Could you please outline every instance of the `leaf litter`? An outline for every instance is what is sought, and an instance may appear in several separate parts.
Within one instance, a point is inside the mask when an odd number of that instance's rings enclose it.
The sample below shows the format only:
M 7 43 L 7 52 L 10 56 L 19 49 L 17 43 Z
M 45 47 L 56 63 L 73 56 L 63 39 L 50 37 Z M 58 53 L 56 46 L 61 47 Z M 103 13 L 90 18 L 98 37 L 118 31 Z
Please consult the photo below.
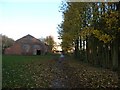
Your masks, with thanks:
M 116 72 L 111 71 L 107 69 L 103 69 L 92 67 L 83 63 L 80 62 L 80 63 L 74 61 L 66 60 L 64 62 L 60 63 L 57 62 L 59 61 L 53 60 L 50 62 L 38 62 L 40 61 L 34 62 L 21 64 L 17 64 L 12 66 L 4 66 L 9 68 L 10 69 L 4 68 L 3 69 L 3 87 L 9 87 L 18 88 L 22 87 L 31 88 L 110 88 L 116 88 L 118 87 L 117 82 L 118 84 L 118 77 Z M 22 65 L 22 69 L 21 67 Z M 15 69 L 16 68 L 18 69 Z

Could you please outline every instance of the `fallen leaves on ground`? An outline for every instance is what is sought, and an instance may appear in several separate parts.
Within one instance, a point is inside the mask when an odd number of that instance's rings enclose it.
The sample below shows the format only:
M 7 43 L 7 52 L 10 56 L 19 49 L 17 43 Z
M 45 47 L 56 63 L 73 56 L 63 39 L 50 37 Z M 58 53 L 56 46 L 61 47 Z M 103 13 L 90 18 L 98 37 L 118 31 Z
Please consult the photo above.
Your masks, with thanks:
M 74 72 L 77 74 L 75 74 L 78 78 L 79 76 L 79 82 L 80 82 L 82 86 L 90 88 L 117 88 L 118 78 L 117 73 L 107 69 L 99 68 L 92 67 L 89 65 L 88 65 L 81 63 L 77 64 L 79 63 L 76 63 L 72 64 L 74 63 L 69 63 L 69 67 L 70 67 L 74 68 Z
M 49 88 L 49 87 L 53 88 L 57 87 L 78 88 L 105 88 L 110 87 L 115 88 L 117 87 L 118 77 L 116 73 L 107 69 L 96 68 L 80 62 L 79 63 L 74 61 L 74 62 L 67 60 L 61 63 L 57 63 L 59 62 L 55 60 L 52 60 L 48 62 L 42 62 L 42 63 L 38 61 L 36 62 L 32 62 L 21 64 L 17 64 L 10 66 L 5 66 L 5 65 L 3 66 L 8 68 L 3 68 L 3 87 L 13 87 L 17 88 L 21 87 L 40 88 Z M 9 69 L 9 70 L 6 69 L 10 68 Z

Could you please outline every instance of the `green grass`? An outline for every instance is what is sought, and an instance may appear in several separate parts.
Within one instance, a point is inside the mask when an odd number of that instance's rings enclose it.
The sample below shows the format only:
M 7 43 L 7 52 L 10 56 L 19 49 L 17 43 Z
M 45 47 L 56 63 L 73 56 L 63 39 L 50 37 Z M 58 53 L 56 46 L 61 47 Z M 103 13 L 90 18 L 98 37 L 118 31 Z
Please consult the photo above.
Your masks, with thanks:
M 7 55 L 3 55 L 2 63 L 2 82 L 3 88 L 42 88 L 48 88 L 52 86 L 52 82 L 57 74 L 61 76 L 62 78 L 60 79 L 64 81 L 64 77 L 66 76 L 68 77 L 68 83 L 71 83 L 69 87 L 73 86 L 74 87 L 80 83 L 83 87 L 90 87 L 94 88 L 103 87 L 101 88 L 108 87 L 117 87 L 118 77 L 116 73 L 110 70 L 106 69 L 98 68 L 90 66 L 92 65 L 87 64 L 75 59 L 71 56 L 69 56 L 65 55 L 65 60 L 61 69 L 63 70 L 61 70 L 64 75 L 63 76 L 58 68 L 57 70 L 58 64 L 56 63 L 57 59 L 58 61 L 59 55 L 50 54 L 42 56 L 23 56 Z M 65 80 L 66 82 L 66 79 Z
M 53 57 L 50 53 L 49 55 L 43 55 L 39 56 L 41 55 L 35 56 L 23 56 L 19 55 L 21 56 L 15 55 L 4 55 L 2 56 L 3 62 L 4 63 L 5 63 L 9 62 L 9 64 L 11 60 L 12 62 L 11 63 L 15 62 L 19 63 L 18 62 L 20 63 L 23 62 L 21 63 L 31 61 L 35 60 L 33 61 L 37 60 L 41 61 L 48 60 L 52 59 Z M 54 57 L 55 57 L 59 55 L 55 55 Z
M 21 87 L 25 88 L 36 87 L 47 87 L 48 83 L 47 82 L 46 83 L 44 78 L 46 78 L 44 74 L 45 74 L 47 73 L 43 71 L 48 68 L 49 68 L 48 65 L 50 63 L 55 64 L 51 61 L 56 61 L 54 60 L 58 58 L 58 55 L 52 55 L 48 54 L 50 55 L 38 56 L 24 56 L 8 55 L 3 55 L 2 60 L 2 77 L 3 75 L 2 79 L 3 83 L 2 81 L 3 88 L 17 88 Z M 41 80 L 36 80 L 38 75 L 36 74 L 42 74 L 44 75 L 40 78 L 39 79 Z M 42 86 L 37 86 L 37 85 L 36 81 L 41 84 L 40 85 Z

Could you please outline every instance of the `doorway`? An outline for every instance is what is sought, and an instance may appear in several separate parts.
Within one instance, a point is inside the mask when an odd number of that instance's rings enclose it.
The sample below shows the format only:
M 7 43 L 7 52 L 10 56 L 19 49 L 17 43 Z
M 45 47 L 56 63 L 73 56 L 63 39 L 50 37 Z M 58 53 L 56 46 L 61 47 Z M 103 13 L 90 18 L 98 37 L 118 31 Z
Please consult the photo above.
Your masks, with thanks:
M 41 55 L 41 50 L 37 50 L 37 55 Z

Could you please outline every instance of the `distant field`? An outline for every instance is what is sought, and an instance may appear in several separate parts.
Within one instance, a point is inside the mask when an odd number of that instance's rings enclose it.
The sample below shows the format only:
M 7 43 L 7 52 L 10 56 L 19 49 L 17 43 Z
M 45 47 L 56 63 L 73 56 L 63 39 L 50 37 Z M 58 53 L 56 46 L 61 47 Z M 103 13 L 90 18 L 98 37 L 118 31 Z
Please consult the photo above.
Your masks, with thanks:
M 15 88 L 24 87 L 22 88 L 29 87 L 27 88 L 32 87 L 40 87 L 40 86 L 37 86 L 35 78 L 36 80 L 37 76 L 36 78 L 37 75 L 35 74 L 40 74 L 41 76 L 41 78 L 38 78 L 42 80 L 39 82 L 41 86 L 42 87 L 49 87 L 47 86 L 49 82 L 45 82 L 44 78 L 45 79 L 47 75 L 47 73 L 46 74 L 45 69 L 49 68 L 48 67 L 49 62 L 52 66 L 53 63 L 54 65 L 55 59 L 56 61 L 59 56 L 60 55 L 52 55 L 36 56 L 24 56 L 8 55 L 3 55 L 2 60 L 2 70 L 3 70 L 2 74 L 3 78 L 2 77 L 3 83 L 2 81 L 3 87 L 3 88 L 7 88 L 11 87 L 12 88 L 17 87 Z M 39 73 L 36 72 L 39 71 Z M 43 77 L 42 75 L 43 73 Z M 46 75 L 44 75 L 45 73 Z

